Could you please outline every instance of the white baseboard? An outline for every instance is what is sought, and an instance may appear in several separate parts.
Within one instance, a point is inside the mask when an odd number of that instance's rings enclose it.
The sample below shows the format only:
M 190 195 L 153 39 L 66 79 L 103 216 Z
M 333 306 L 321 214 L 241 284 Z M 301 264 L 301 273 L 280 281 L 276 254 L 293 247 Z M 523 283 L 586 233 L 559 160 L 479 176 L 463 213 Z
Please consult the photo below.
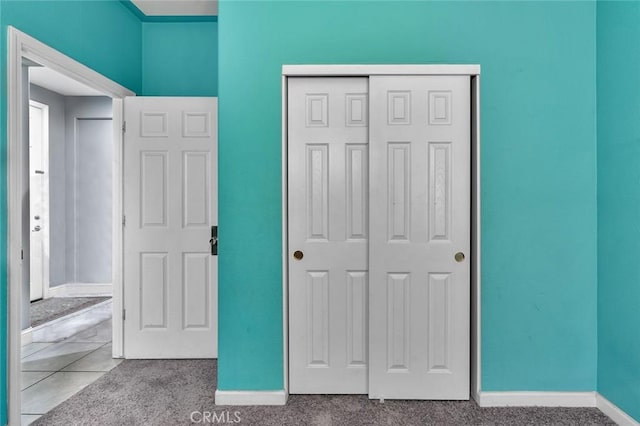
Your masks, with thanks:
M 48 291 L 48 297 L 112 297 L 113 292 L 111 283 L 66 283 L 54 287 L 50 287 Z
M 596 392 L 541 392 L 518 391 L 514 392 L 479 392 L 476 401 L 480 407 L 502 407 L 517 406 L 524 407 L 531 406 L 554 407 L 596 407 Z
M 637 421 L 597 392 L 536 392 L 523 391 L 519 392 L 479 392 L 474 396 L 479 406 L 484 407 L 501 407 L 516 406 L 525 407 L 529 406 L 552 407 L 596 407 L 621 426 L 640 426 Z M 285 405 L 288 396 L 284 390 L 280 391 L 233 391 L 215 390 L 215 405 Z
M 33 328 L 31 327 L 26 328 L 28 329 L 22 330 L 21 335 L 21 346 L 24 346 L 29 344 L 33 342 Z
M 479 389 L 473 388 L 471 389 L 470 395 L 471 399 L 473 399 L 480 407 L 480 396 L 481 392 Z
M 479 392 L 473 396 L 477 403 L 481 407 L 505 407 L 514 406 L 525 407 L 530 406 L 553 407 L 596 407 L 620 426 L 640 426 L 640 423 L 634 419 L 614 404 L 597 392 L 524 392 Z
M 287 400 L 287 395 L 284 390 L 276 391 L 232 391 L 216 390 L 215 395 L 215 405 L 285 405 Z
M 637 421 L 630 416 L 618 407 L 603 396 L 599 392 L 596 396 L 596 407 L 619 425 L 622 426 L 640 426 L 640 422 Z

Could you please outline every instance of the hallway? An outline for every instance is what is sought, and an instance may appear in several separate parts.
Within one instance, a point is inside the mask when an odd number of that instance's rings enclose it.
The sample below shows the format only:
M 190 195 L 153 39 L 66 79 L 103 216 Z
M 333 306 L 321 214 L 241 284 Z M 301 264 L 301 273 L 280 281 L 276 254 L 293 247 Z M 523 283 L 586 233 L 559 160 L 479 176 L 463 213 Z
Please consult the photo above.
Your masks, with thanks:
M 37 341 L 22 347 L 22 384 L 21 389 L 22 403 L 21 420 L 23 425 L 28 425 L 96 380 L 123 361 L 112 357 L 111 341 L 112 335 L 111 318 L 81 330 L 67 338 L 60 340 L 53 335 L 49 338 L 39 339 L 49 341 Z M 67 323 L 57 327 L 55 331 L 56 335 L 65 334 L 61 327 L 72 328 L 72 324 Z

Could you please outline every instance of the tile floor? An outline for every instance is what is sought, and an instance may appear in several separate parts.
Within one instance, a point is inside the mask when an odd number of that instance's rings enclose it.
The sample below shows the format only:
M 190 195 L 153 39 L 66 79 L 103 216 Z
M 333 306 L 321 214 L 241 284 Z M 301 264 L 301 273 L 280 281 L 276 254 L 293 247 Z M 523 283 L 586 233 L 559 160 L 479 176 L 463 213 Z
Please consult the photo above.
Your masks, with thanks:
M 22 347 L 22 425 L 29 424 L 94 381 L 119 364 L 122 360 L 112 358 L 111 341 L 112 320 L 108 319 L 58 342 L 35 342 Z

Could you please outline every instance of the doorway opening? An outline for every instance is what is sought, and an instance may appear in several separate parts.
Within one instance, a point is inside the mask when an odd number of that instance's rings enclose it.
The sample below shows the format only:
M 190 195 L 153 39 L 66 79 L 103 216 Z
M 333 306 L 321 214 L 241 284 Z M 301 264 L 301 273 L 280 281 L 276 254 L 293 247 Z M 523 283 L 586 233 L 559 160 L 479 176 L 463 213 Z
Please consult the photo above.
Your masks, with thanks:
M 29 172 L 30 270 L 30 302 L 45 300 L 54 297 L 111 296 L 112 218 L 113 107 L 112 99 L 47 67 L 28 64 L 29 125 L 28 129 L 29 151 Z
M 122 106 L 124 97 L 136 95 L 127 89 L 20 31 L 9 26 L 8 97 L 8 206 L 9 372 L 9 422 L 18 424 L 21 417 L 21 372 L 23 339 L 33 338 L 33 333 L 23 333 L 29 323 L 30 300 L 48 299 L 52 296 L 115 295 L 113 306 L 106 302 L 91 315 L 113 316 L 113 328 L 108 337 L 113 339 L 113 347 L 107 348 L 109 357 L 122 357 L 122 317 L 111 313 L 121 312 L 122 296 L 121 268 L 122 248 L 121 210 Z M 71 134 L 71 143 L 62 147 L 42 135 L 52 135 L 54 105 L 43 98 L 31 100 L 29 93 L 54 96 L 49 88 L 30 86 L 30 69 L 46 70 L 56 75 L 55 82 L 83 88 L 100 98 L 91 97 L 92 107 L 87 104 L 90 97 L 70 99 L 61 103 L 67 107 L 69 122 L 62 134 Z M 66 187 L 68 197 L 54 197 L 52 189 Z M 64 239 L 74 250 L 63 249 L 58 245 Z M 87 198 L 87 194 L 102 192 L 102 197 Z M 27 380 L 40 380 L 33 374 L 26 374 Z M 92 160 L 106 157 L 106 161 L 96 163 Z M 86 346 L 88 342 L 75 342 L 76 346 Z M 37 136 L 30 140 L 29 133 Z M 100 233 L 97 238 L 92 231 Z M 107 232 L 112 238 L 105 238 Z M 68 261 L 60 262 L 61 257 Z
M 113 143 L 112 100 L 101 93 L 66 77 L 49 68 L 28 63 L 29 124 L 28 128 L 29 154 L 29 215 L 22 216 L 30 221 L 29 287 L 23 290 L 30 295 L 30 305 L 22 305 L 22 386 L 21 421 L 26 424 L 51 410 L 58 404 L 117 365 L 121 361 L 112 359 L 111 341 L 112 213 L 112 149 Z

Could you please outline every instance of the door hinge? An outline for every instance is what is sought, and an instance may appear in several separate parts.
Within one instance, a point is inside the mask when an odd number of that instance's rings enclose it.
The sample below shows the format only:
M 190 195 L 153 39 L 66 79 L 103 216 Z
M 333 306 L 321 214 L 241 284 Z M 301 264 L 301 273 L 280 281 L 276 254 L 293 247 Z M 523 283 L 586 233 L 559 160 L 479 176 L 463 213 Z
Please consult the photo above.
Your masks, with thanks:
M 123 309 L 122 314 L 122 319 L 123 321 L 126 320 L 126 311 L 127 310 Z
M 122 128 L 122 132 L 125 133 L 126 133 L 126 121 L 123 121 Z
M 125 226 L 126 224 L 126 217 L 124 214 L 122 220 L 122 225 Z
M 24 252 L 21 248 L 21 260 L 24 260 Z

